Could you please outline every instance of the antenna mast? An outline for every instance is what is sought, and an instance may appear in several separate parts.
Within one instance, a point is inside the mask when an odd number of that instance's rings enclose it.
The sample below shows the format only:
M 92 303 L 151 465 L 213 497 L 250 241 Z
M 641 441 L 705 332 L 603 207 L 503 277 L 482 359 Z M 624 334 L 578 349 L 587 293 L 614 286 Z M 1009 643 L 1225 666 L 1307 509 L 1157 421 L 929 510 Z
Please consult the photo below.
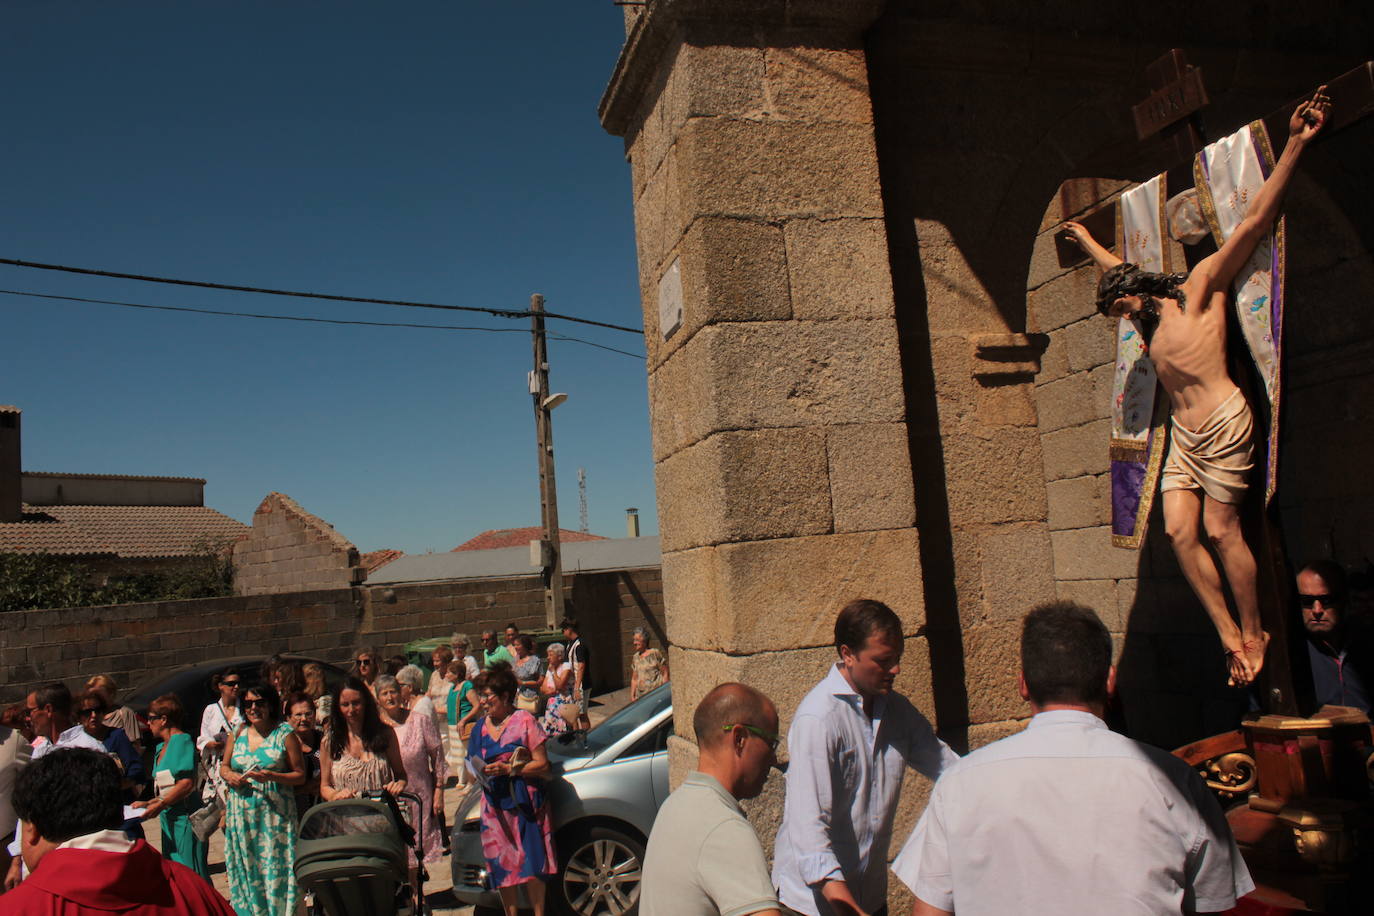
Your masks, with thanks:
M 583 533 L 589 533 L 588 512 L 588 507 L 586 489 L 586 473 L 585 468 L 578 468 L 578 475 L 580 525 L 579 530 Z

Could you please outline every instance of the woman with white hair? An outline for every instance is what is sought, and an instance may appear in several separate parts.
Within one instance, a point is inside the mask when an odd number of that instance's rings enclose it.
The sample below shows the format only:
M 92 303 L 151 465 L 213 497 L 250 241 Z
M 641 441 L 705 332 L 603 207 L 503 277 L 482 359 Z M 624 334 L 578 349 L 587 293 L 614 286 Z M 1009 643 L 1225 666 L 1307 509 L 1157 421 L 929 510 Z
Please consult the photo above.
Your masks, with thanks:
M 375 681 L 378 703 L 384 716 L 394 724 L 408 789 L 431 804 L 423 813 L 423 856 L 426 863 L 438 861 L 443 852 L 442 833 L 439 823 L 444 811 L 444 785 L 448 775 L 448 768 L 440 739 L 431 714 L 432 704 L 424 695 L 411 709 L 406 700 L 408 678 L 411 689 L 423 680 L 423 673 L 416 666 L 405 666 L 393 677 L 382 675 Z
M 570 717 L 575 722 L 577 707 L 572 698 L 572 666 L 566 662 L 566 649 L 562 643 L 552 643 L 546 648 L 547 662 L 546 671 L 540 685 L 540 692 L 547 702 L 545 712 L 540 722 L 545 732 L 550 736 L 565 733 L 571 729 Z
M 426 681 L 423 670 L 411 663 L 399 669 L 394 676 L 399 688 L 401 701 L 407 710 L 421 711 L 433 718 L 433 702 L 429 698 L 426 691 Z
M 630 697 L 632 701 L 661 685 L 669 680 L 668 663 L 662 652 L 649 646 L 649 636 L 645 627 L 636 627 L 632 635 L 633 652 L 631 662 Z

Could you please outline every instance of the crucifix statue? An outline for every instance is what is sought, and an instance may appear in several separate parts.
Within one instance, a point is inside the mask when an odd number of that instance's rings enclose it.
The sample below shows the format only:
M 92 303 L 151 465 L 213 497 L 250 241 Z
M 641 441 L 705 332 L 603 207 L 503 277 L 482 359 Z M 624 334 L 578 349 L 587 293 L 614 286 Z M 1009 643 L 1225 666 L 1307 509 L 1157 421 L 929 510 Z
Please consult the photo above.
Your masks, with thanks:
M 1287 141 L 1278 161 L 1257 166 L 1262 180 L 1245 181 L 1244 155 L 1252 145 L 1267 153 L 1267 138 L 1245 134 L 1236 149 L 1223 149 L 1221 159 L 1199 156 L 1201 208 L 1218 234 L 1218 250 L 1184 274 L 1148 269 L 1114 254 L 1077 221 L 1066 222 L 1065 232 L 1091 257 L 1101 271 L 1096 306 L 1103 315 L 1128 319 L 1152 365 L 1153 376 L 1167 397 L 1171 423 L 1167 452 L 1159 478 L 1167 535 L 1185 577 L 1215 626 L 1225 652 L 1230 684 L 1251 684 L 1263 667 L 1270 636 L 1262 629 L 1257 595 L 1255 554 L 1243 535 L 1239 507 L 1245 497 L 1254 456 L 1253 421 L 1249 405 L 1229 373 L 1226 356 L 1226 314 L 1236 296 L 1242 309 L 1256 313 L 1251 350 L 1261 359 L 1269 302 L 1281 294 L 1267 286 L 1263 270 L 1247 274 L 1255 260 L 1282 262 L 1281 246 L 1270 240 L 1280 204 L 1304 148 L 1324 125 L 1331 105 L 1324 86 L 1296 108 L 1289 121 Z M 1144 223 L 1137 236 L 1159 235 L 1164 209 L 1162 196 L 1154 224 Z M 1238 622 L 1228 610 L 1222 576 L 1235 603 Z M 1235 175 L 1220 174 L 1235 162 Z M 1242 323 L 1248 339 L 1252 330 Z

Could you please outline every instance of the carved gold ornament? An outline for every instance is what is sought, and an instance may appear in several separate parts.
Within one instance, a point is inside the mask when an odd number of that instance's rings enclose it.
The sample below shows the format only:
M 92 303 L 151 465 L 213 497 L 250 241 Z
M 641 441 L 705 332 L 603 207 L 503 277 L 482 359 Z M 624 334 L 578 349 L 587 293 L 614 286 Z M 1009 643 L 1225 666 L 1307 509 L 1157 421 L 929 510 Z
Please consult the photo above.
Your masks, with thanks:
M 1255 786 L 1257 778 L 1257 769 L 1256 762 L 1250 754 L 1243 752 L 1233 752 L 1205 761 L 1199 768 L 1199 772 L 1209 789 L 1223 796 L 1227 801 L 1247 795 Z

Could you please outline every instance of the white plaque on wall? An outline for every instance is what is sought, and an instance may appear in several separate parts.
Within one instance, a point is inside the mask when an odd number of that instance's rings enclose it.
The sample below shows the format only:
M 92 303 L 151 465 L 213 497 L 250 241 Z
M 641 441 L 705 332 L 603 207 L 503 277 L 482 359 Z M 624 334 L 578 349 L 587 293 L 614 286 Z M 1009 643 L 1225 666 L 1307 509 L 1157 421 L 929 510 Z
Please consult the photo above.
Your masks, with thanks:
M 660 279 L 658 288 L 659 327 L 663 340 L 669 339 L 681 325 L 683 320 L 683 295 L 679 259 L 675 258 Z

